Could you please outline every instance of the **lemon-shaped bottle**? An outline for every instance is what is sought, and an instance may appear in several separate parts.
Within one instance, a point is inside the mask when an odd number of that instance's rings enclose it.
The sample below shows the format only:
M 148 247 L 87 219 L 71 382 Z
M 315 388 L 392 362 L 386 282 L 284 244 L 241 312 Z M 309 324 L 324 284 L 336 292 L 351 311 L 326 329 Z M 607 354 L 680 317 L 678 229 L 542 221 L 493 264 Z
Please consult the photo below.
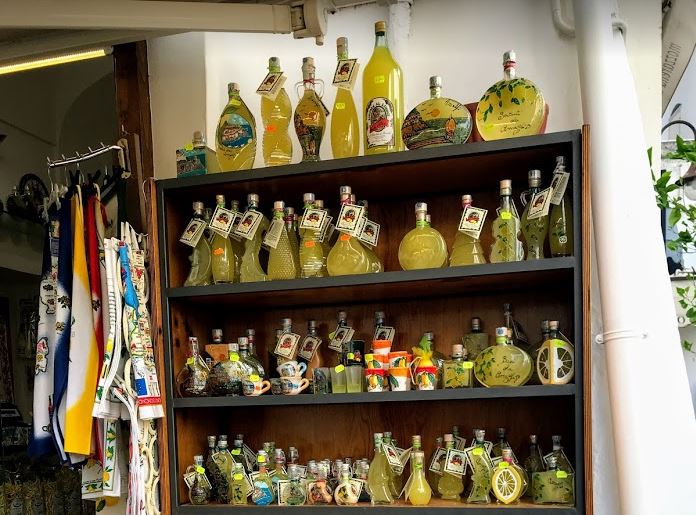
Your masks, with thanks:
M 510 386 L 520 386 L 526 383 L 529 379 L 533 370 L 533 365 L 529 355 L 524 351 L 511 343 L 511 331 L 506 327 L 498 327 L 496 331 L 496 344 L 483 350 L 477 357 L 474 364 L 474 372 L 477 379 L 482 385 L 487 387 Z
M 497 500 L 505 505 L 516 503 L 523 494 L 526 489 L 527 482 L 520 468 L 514 464 L 510 447 L 503 450 L 502 460 L 495 468 L 491 480 L 491 489 Z
M 412 471 L 406 489 L 406 498 L 413 506 L 424 506 L 429 504 L 432 497 L 432 490 L 428 482 L 424 472 L 424 454 L 422 450 L 414 450 L 411 455 L 411 463 Z
M 479 239 L 472 235 L 458 231 L 453 244 L 449 264 L 451 266 L 461 266 L 465 265 L 486 263 L 485 256 Z M 471 205 L 473 200 L 471 195 L 462 195 L 462 206 L 464 210 Z
M 569 383 L 574 378 L 575 365 L 574 346 L 569 342 L 561 338 L 559 331 L 559 325 L 558 321 L 549 321 L 549 334 L 546 340 L 542 344 L 538 351 L 536 362 L 536 368 L 538 376 L 542 384 L 559 385 Z
M 229 100 L 223 111 L 219 121 L 216 133 L 216 149 L 218 161 L 223 171 L 235 171 L 249 169 L 253 167 L 256 151 L 256 129 L 254 117 L 240 96 L 240 91 L 238 83 L 229 83 L 228 88 Z
M 406 234 L 399 245 L 398 256 L 401 267 L 405 270 L 411 270 L 433 268 L 440 268 L 447 262 L 447 247 L 444 239 L 438 231 L 430 226 L 426 219 L 427 213 L 427 203 L 420 202 L 415 205 L 416 221 L 416 227 Z
M 272 99 L 262 95 L 261 102 L 261 114 L 264 130 L 262 145 L 265 166 L 276 166 L 290 163 L 292 156 L 292 143 L 288 132 L 288 128 L 292 117 L 292 109 L 290 99 L 285 88 L 281 88 L 276 97 Z M 268 71 L 277 73 L 281 71 L 279 57 L 271 57 L 269 60 Z
M 478 104 L 476 112 L 476 120 L 477 128 L 482 138 L 487 141 L 513 137 L 539 134 L 543 125 L 545 113 L 545 102 L 541 92 L 534 83 L 527 79 L 516 77 L 516 56 L 513 50 L 504 53 L 503 60 L 504 78 L 489 88 L 483 95 Z
M 331 137 L 332 153 L 334 158 L 340 158 L 353 157 L 359 155 L 360 141 L 360 136 L 358 116 L 353 96 L 351 90 L 338 86 L 331 116 Z M 346 37 L 339 37 L 337 40 L 337 55 L 339 61 L 349 59 L 348 52 L 348 41 Z

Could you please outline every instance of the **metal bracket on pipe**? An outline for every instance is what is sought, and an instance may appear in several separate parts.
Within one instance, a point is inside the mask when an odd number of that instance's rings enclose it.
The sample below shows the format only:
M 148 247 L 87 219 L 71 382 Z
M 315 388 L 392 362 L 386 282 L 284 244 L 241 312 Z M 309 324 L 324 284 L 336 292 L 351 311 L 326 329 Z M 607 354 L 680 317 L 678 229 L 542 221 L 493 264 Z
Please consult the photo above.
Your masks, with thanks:
M 595 342 L 598 344 L 604 344 L 611 340 L 624 339 L 646 339 L 648 335 L 648 332 L 629 329 L 621 329 L 600 333 L 595 336 Z

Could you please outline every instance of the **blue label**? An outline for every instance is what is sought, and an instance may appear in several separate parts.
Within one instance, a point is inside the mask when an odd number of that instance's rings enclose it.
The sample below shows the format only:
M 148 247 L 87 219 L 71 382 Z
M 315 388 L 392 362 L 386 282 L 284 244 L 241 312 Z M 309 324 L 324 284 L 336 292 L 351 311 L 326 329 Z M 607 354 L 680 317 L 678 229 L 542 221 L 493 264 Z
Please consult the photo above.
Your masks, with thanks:
M 254 491 L 252 497 L 253 502 L 257 505 L 267 505 L 273 502 L 273 494 L 266 482 L 260 481 L 254 481 Z
M 141 379 L 136 378 L 135 381 L 136 393 L 137 391 L 138 396 L 146 396 L 147 394 L 147 384 L 145 379 L 143 378 L 139 378 Z
M 223 122 L 219 129 L 219 139 L 221 144 L 228 148 L 239 148 L 248 144 L 253 139 L 253 130 L 248 121 L 238 114 L 230 114 L 225 117 Z

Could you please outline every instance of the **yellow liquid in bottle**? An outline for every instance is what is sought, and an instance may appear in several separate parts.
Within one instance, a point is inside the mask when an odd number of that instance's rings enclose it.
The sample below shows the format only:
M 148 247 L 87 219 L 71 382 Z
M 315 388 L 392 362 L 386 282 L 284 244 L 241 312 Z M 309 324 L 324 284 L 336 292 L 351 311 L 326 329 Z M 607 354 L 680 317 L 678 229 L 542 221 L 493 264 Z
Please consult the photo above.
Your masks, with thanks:
M 221 115 L 216 133 L 216 149 L 218 161 L 223 171 L 235 171 L 249 169 L 253 167 L 256 151 L 256 136 L 255 121 L 253 116 L 239 95 L 239 90 L 230 83 L 230 98 Z
M 343 88 L 338 88 L 331 116 L 331 141 L 333 158 L 342 158 L 359 156 L 360 138 L 357 111 L 351 91 Z
M 235 273 L 235 256 L 230 239 L 223 236 L 215 232 L 211 242 L 213 283 L 229 283 L 234 282 L 236 278 Z
M 389 484 L 388 462 L 386 456 L 379 450 L 375 456 L 370 466 L 368 474 L 368 481 L 367 485 L 371 496 L 371 505 L 384 504 L 392 504 L 394 499 L 390 491 Z
M 444 472 L 438 484 L 438 490 L 442 499 L 447 500 L 459 500 L 460 496 L 464 489 L 463 481 L 462 478 L 456 476 L 450 473 Z
M 403 144 L 401 130 L 404 117 L 403 94 L 403 78 L 401 69 L 392 56 L 386 44 L 386 33 L 378 28 L 375 47 L 372 55 L 363 72 L 362 84 L 363 88 L 364 146 L 364 154 L 368 155 L 403 150 Z
M 324 277 L 324 256 L 322 244 L 318 242 L 318 239 L 315 232 L 306 231 L 302 239 L 300 246 L 299 253 L 301 276 L 302 278 L 315 277 Z
M 275 249 L 271 248 L 269 252 L 268 275 L 268 280 L 280 280 L 295 279 L 299 277 L 299 266 L 297 258 L 289 237 L 288 231 L 284 228 L 281 232 L 281 236 Z M 283 221 L 280 217 L 275 219 Z
M 264 127 L 264 131 L 262 143 L 264 160 L 265 166 L 275 166 L 289 164 L 292 157 L 292 144 L 288 130 L 292 114 L 292 110 L 289 96 L 284 88 L 282 88 L 275 99 L 271 100 L 266 97 L 262 97 L 261 102 L 261 114 Z
M 549 232 L 549 242 L 552 256 L 556 257 L 565 256 L 571 256 L 573 253 L 573 241 L 574 235 L 572 209 L 568 195 L 564 195 L 563 199 L 559 205 L 553 205 L 550 215 Z
M 458 232 L 455 238 L 450 259 L 450 266 L 457 266 L 487 263 L 479 240 L 470 235 L 460 232 Z
M 490 263 L 502 262 L 509 262 L 521 260 L 519 249 L 520 221 L 510 211 L 501 211 L 500 216 L 494 221 L 492 230 L 494 242 L 491 248 Z
M 334 276 L 362 274 L 371 272 L 371 262 L 369 256 L 364 247 L 358 239 L 346 234 L 341 234 L 328 255 L 327 262 L 327 269 L 329 276 Z
M 535 260 L 544 258 L 544 244 L 548 231 L 548 216 L 544 216 L 536 219 L 528 219 L 529 210 L 531 206 L 528 203 L 522 215 L 521 228 L 526 244 L 526 260 Z
M 240 282 L 250 282 L 267 281 L 268 278 L 261 265 L 259 255 L 261 250 L 264 233 L 268 230 L 269 224 L 268 219 L 264 216 L 261 221 L 259 227 L 251 240 L 244 239 L 244 253 L 241 260 L 240 269 Z
M 419 221 L 418 226 L 407 233 L 402 240 L 399 246 L 398 256 L 401 267 L 405 270 L 411 270 L 433 268 L 439 268 L 445 265 L 447 258 L 447 247 L 444 239 L 438 231 L 431 227 L 429 227 L 425 221 Z
M 207 285 L 212 282 L 212 256 L 210 244 L 203 234 L 193 251 L 190 257 L 191 265 L 190 272 L 183 286 L 196 286 Z

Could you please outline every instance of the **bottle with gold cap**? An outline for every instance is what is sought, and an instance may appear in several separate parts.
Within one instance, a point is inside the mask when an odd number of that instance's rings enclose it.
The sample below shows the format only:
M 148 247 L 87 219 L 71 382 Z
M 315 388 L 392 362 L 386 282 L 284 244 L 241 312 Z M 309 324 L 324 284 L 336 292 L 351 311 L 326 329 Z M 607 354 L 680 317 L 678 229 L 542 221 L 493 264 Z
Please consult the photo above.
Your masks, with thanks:
M 249 169 L 253 167 L 256 151 L 256 127 L 254 117 L 240 96 L 240 91 L 238 83 L 229 83 L 228 88 L 229 100 L 221 115 L 216 132 L 216 149 L 218 161 L 223 171 L 235 171 Z
M 479 239 L 470 234 L 458 231 L 453 244 L 450 259 L 450 266 L 457 266 L 486 263 L 485 256 Z M 463 210 L 472 205 L 473 200 L 471 195 L 462 195 L 462 204 Z
M 290 237 L 284 215 L 285 205 L 283 201 L 276 201 L 274 204 L 274 224 L 279 222 L 282 226 L 277 244 L 275 248 L 271 248 L 269 252 L 268 269 L 268 279 L 272 280 L 295 279 L 299 277 L 299 264 L 293 246 L 290 241 Z
M 230 238 L 216 232 L 212 231 L 211 247 L 212 257 L 212 274 L 214 283 L 232 283 L 237 279 L 235 266 L 236 258 Z M 224 195 L 216 195 L 216 202 L 218 206 L 225 207 L 225 199 Z
M 340 158 L 353 157 L 359 155 L 360 143 L 360 138 L 359 125 L 356 107 L 351 90 L 343 87 L 338 87 L 331 117 L 331 139 L 333 158 Z M 348 54 L 348 39 L 340 36 L 337 40 L 337 56 L 339 61 L 349 59 Z
M 416 227 L 406 234 L 399 245 L 398 256 L 401 267 L 405 270 L 411 270 L 442 267 L 447 261 L 447 247 L 444 239 L 438 231 L 430 226 L 427 220 L 427 203 L 420 202 L 415 204 Z
M 492 229 L 493 239 L 490 256 L 490 263 L 521 261 L 523 256 L 522 244 L 519 239 L 520 233 L 520 222 L 511 196 L 512 192 L 511 180 L 502 180 L 500 183 L 500 206 L 498 212 L 498 216 L 493 223 Z
M 290 99 L 285 88 L 281 88 L 276 97 L 271 99 L 266 96 L 261 96 L 261 114 L 264 127 L 264 131 L 262 143 L 264 162 L 266 166 L 273 166 L 289 164 L 292 157 L 292 143 L 288 131 L 292 115 L 292 109 Z M 268 72 L 281 72 L 280 61 L 278 57 L 269 57 Z
M 326 116 L 324 108 L 315 88 L 315 66 L 313 57 L 304 57 L 302 67 L 304 92 L 295 110 L 294 117 L 294 124 L 303 154 L 302 161 L 320 161 L 320 148 L 326 124 Z
M 526 244 L 526 260 L 535 260 L 544 258 L 544 244 L 547 236 L 549 221 L 548 214 L 532 219 L 529 218 L 529 213 L 532 206 L 531 199 L 540 191 L 541 179 L 541 171 L 536 169 L 528 171 L 528 179 L 529 189 L 521 195 L 521 200 L 525 206 L 522 216 L 521 223 L 521 228 Z
M 184 286 L 198 286 L 211 284 L 212 278 L 212 257 L 210 243 L 204 235 L 201 235 L 190 257 L 191 267 L 187 278 L 184 283 Z M 203 203 L 198 201 L 193 203 L 194 219 L 204 220 L 204 207 Z
M 369 273 L 373 270 L 371 267 L 372 263 L 369 256 L 361 242 L 355 237 L 346 233 L 341 233 L 328 255 L 327 260 L 327 269 L 329 276 L 349 275 Z M 340 197 L 342 205 L 350 203 L 351 195 L 351 190 L 350 186 L 341 186 L 340 191 Z
M 363 72 L 363 83 L 364 149 L 365 155 L 403 150 L 403 143 L 401 131 L 404 117 L 403 94 L 403 78 L 401 69 L 388 48 L 386 34 L 386 23 L 378 20 L 375 24 L 376 41 L 373 53 Z

